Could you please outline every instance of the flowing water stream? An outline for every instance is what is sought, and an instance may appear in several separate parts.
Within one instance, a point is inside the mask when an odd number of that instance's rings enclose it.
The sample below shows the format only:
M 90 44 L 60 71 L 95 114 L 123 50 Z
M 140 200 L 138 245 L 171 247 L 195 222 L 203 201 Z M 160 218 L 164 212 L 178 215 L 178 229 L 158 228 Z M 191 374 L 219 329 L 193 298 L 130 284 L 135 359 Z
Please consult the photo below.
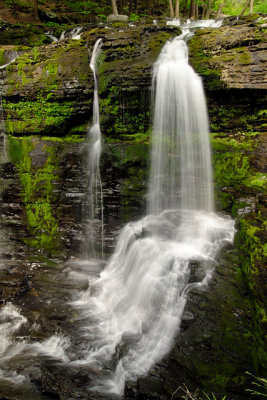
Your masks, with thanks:
M 153 75 L 154 114 L 147 214 L 143 219 L 127 224 L 120 233 L 116 247 L 100 277 L 87 275 L 89 286 L 79 292 L 69 304 L 75 311 L 75 337 L 70 335 L 66 338 L 56 335 L 41 343 L 31 344 L 24 340 L 13 344 L 11 335 L 27 322 L 19 311 L 11 305 L 4 308 L 0 314 L 3 323 L 0 367 L 19 354 L 22 359 L 29 360 L 37 353 L 39 357 L 53 359 L 64 368 L 88 368 L 94 372 L 94 384 L 89 387 L 90 391 L 123 396 L 125 382 L 146 374 L 152 366 L 163 358 L 171 348 L 179 329 L 188 294 L 192 288 L 203 288 L 211 278 L 217 253 L 225 243 L 233 241 L 234 223 L 232 219 L 214 213 L 212 178 L 208 119 L 201 79 L 188 64 L 187 46 L 182 36 L 166 43 L 155 65 Z M 95 63 L 100 44 L 100 39 L 95 46 L 90 64 L 95 77 L 94 118 L 90 131 L 91 149 L 89 157 L 90 193 L 95 192 L 95 199 L 101 197 L 101 183 L 99 171 L 101 144 Z M 0 380 L 11 379 L 20 383 L 27 378 L 3 369 L 0 373 Z M 100 270 L 101 259 L 87 262 L 90 270 Z M 103 225 L 103 205 L 92 199 L 92 217 L 96 206 L 100 211 Z M 197 265 L 198 273 L 193 272 L 193 266 Z M 81 275 L 86 275 L 85 267 Z
M 92 283 L 88 291 L 81 293 L 79 297 L 73 304 L 80 316 L 80 335 L 88 344 L 88 349 L 83 349 L 83 359 L 73 362 L 77 365 L 88 365 L 98 370 L 107 370 L 98 380 L 93 390 L 123 395 L 125 380 L 135 380 L 138 376 L 146 374 L 152 366 L 168 352 L 178 331 L 188 292 L 193 287 L 203 287 L 211 277 L 215 262 L 216 255 L 224 243 L 233 239 L 233 221 L 225 217 L 220 217 L 214 213 L 209 131 L 207 113 L 201 79 L 188 64 L 187 45 L 180 37 L 165 45 L 154 68 L 153 81 L 155 98 L 150 179 L 148 197 L 148 215 L 140 221 L 128 224 L 121 232 L 116 249 L 99 279 Z M 197 263 L 199 269 L 198 280 L 192 281 L 191 263 Z
M 90 67 L 93 73 L 94 79 L 93 115 L 92 125 L 88 129 L 88 135 L 89 149 L 87 169 L 88 169 L 88 217 L 87 215 L 88 222 L 87 226 L 88 230 L 86 234 L 88 241 L 84 250 L 84 254 L 89 254 L 94 257 L 96 256 L 96 245 L 95 241 L 96 235 L 96 231 L 100 230 L 101 244 L 101 254 L 103 260 L 104 244 L 104 232 L 103 209 L 103 197 L 102 184 L 100 172 L 101 140 L 100 118 L 99 111 L 98 86 L 96 62 L 101 48 L 101 39 L 98 39 L 94 46 L 90 61 Z

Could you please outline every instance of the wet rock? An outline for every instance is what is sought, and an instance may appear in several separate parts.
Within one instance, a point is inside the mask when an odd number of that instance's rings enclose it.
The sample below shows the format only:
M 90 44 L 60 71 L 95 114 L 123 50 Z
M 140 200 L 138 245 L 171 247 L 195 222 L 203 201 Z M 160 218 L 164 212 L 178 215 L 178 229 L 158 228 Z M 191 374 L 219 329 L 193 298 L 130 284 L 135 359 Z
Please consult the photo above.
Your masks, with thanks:
M 127 15 L 111 14 L 107 17 L 107 21 L 109 22 L 118 21 L 128 21 L 129 17 Z
M 267 70 L 266 45 L 266 33 L 264 28 L 262 28 L 260 23 L 252 25 L 241 19 L 239 26 L 224 26 L 218 29 L 209 29 L 196 32 L 195 36 L 191 40 L 189 45 L 190 49 L 190 59 L 193 66 L 200 75 L 203 75 L 206 85 L 209 90 L 216 90 L 220 88 L 235 89 L 266 89 L 267 87 L 263 77 Z
M 124 96 L 129 105 L 125 101 L 124 108 L 124 117 L 130 108 L 131 116 L 138 108 L 141 120 L 145 120 L 146 128 L 149 122 L 147 111 L 142 118 L 143 104 L 148 111 L 150 79 L 151 68 L 165 41 L 180 31 L 153 29 L 147 29 L 147 25 L 140 25 L 130 28 L 126 25 L 119 27 L 111 23 L 110 26 L 93 28 L 88 25 L 84 27 L 81 41 L 63 40 L 50 45 L 26 50 L 21 48 L 21 55 L 11 64 L 9 68 L 1 71 L 4 81 L 2 90 L 5 111 L 8 121 L 6 125 L 7 131 L 17 134 L 41 133 L 50 134 L 58 128 L 58 135 L 63 136 L 71 127 L 79 126 L 80 131 L 86 132 L 86 126 L 81 130 L 80 126 L 91 116 L 93 95 L 93 75 L 89 65 L 89 57 L 88 49 L 92 51 L 95 41 L 102 37 L 103 43 L 100 69 L 99 74 L 100 82 L 99 86 L 102 98 L 108 101 L 108 93 L 111 87 L 121 88 Z M 111 123 L 109 109 L 102 116 L 104 129 L 108 130 Z M 134 95 L 134 104 L 127 94 L 128 90 Z M 140 78 L 142 82 L 143 92 L 140 96 Z M 113 98 L 110 106 L 113 107 Z M 124 127 L 124 133 L 128 130 Z M 141 101 L 141 106 L 137 105 Z M 121 108 L 119 112 L 121 118 Z

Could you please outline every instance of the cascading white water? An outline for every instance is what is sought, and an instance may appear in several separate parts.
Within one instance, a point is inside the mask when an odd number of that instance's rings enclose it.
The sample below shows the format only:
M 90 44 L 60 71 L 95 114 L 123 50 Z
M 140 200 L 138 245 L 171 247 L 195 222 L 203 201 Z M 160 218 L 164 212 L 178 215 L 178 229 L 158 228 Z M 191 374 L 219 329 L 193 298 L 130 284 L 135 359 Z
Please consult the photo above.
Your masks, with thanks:
M 36 362 L 37 353 L 39 359 L 52 359 L 58 362 L 65 363 L 69 361 L 65 354 L 65 350 L 69 345 L 68 339 L 58 336 L 53 336 L 41 343 L 28 343 L 23 337 L 19 337 L 20 330 L 28 325 L 27 318 L 23 316 L 18 308 L 10 303 L 7 303 L 4 307 L 0 309 L 0 385 L 1 395 L 13 398 L 19 400 L 31 399 L 32 400 L 42 400 L 43 398 L 37 391 L 35 387 L 32 383 L 27 373 L 19 368 L 17 372 L 15 366 L 18 360 L 24 361 L 25 365 L 37 367 Z M 31 326 L 32 331 L 34 331 L 34 326 Z
M 57 366 L 89 366 L 96 386 L 88 389 L 122 396 L 126 380 L 133 380 L 144 374 L 169 351 L 178 332 L 187 296 L 192 287 L 204 287 L 212 275 L 216 255 L 225 242 L 232 241 L 234 233 L 234 222 L 229 218 L 216 215 L 213 211 L 213 198 L 207 115 L 201 80 L 187 63 L 187 47 L 181 39 L 175 39 L 164 47 L 154 69 L 155 101 L 150 178 L 148 198 L 148 215 L 140 221 L 130 223 L 122 230 L 114 253 L 99 278 L 91 278 L 88 290 L 82 290 L 72 305 L 77 311 L 75 335 L 73 339 L 55 335 L 40 343 L 29 343 L 24 339 L 13 342 L 13 335 L 19 335 L 20 328 L 28 322 L 15 306 L 7 305 L 0 311 L 0 384 L 20 390 L 21 399 L 28 390 L 28 398 L 39 400 L 26 372 L 24 377 L 20 368 L 10 372 L 11 367 L 18 358 L 29 364 L 35 357 L 56 361 Z M 101 141 L 96 70 L 95 64 L 101 42 L 95 44 L 90 63 L 95 78 L 93 124 L 89 130 L 90 150 L 88 165 L 90 176 L 90 193 L 95 193 L 92 199 L 92 221 L 96 216 L 96 209 L 101 209 L 101 221 L 103 227 L 103 204 L 99 205 L 99 191 L 102 199 L 102 189 L 99 171 L 99 161 L 101 150 Z M 99 271 L 93 260 L 87 262 L 87 269 Z M 192 273 L 191 263 L 198 266 L 198 273 Z
M 193 287 L 200 287 L 206 285 L 211 276 L 214 264 L 214 258 L 225 241 L 232 241 L 234 232 L 232 220 L 218 216 L 213 211 L 213 196 L 207 113 L 201 80 L 187 63 L 187 47 L 183 40 L 176 39 L 165 45 L 155 66 L 154 76 L 155 92 L 155 103 L 150 183 L 149 188 L 148 216 L 137 222 L 128 224 L 121 232 L 115 252 L 98 280 L 92 282 L 89 290 L 82 293 L 73 305 L 79 312 L 81 339 L 89 344 L 87 350 L 83 347 L 83 356 L 75 364 L 89 365 L 95 370 L 103 371 L 102 377 L 96 379 L 94 390 L 123 395 L 125 380 L 135 380 L 139 375 L 146 374 L 150 368 L 168 352 L 178 331 L 188 292 Z M 192 283 L 191 262 L 197 263 L 199 268 L 198 279 Z
M 3 111 L 2 94 L 3 81 L 0 76 L 0 135 L 4 130 L 4 115 Z
M 98 86 L 96 67 L 96 63 L 101 47 L 101 39 L 98 39 L 95 44 L 90 61 L 90 67 L 93 73 L 94 79 L 93 117 L 92 125 L 88 130 L 88 138 L 90 146 L 88 157 L 88 164 L 89 180 L 88 184 L 89 196 L 89 230 L 88 234 L 90 251 L 91 255 L 95 256 L 95 238 L 96 234 L 95 229 L 99 219 L 100 219 L 101 241 L 101 247 L 102 259 L 103 257 L 104 235 L 103 206 L 103 198 L 101 176 L 99 167 L 101 152 L 101 137 L 100 120 L 99 109 Z
M 158 214 L 167 209 L 198 210 L 213 211 L 213 195 L 211 161 L 209 141 L 209 130 L 207 113 L 202 83 L 200 78 L 188 64 L 188 52 L 186 44 L 183 40 L 177 39 L 166 44 L 156 64 L 153 77 L 155 88 L 155 102 L 153 130 L 153 141 L 150 184 L 149 191 L 149 214 Z
M 80 27 L 76 27 L 69 31 L 63 31 L 60 36 L 59 39 L 49 32 L 46 32 L 45 35 L 51 39 L 52 43 L 60 41 L 65 39 L 80 40 L 81 38 L 82 33 L 81 32 L 83 28 L 82 26 Z

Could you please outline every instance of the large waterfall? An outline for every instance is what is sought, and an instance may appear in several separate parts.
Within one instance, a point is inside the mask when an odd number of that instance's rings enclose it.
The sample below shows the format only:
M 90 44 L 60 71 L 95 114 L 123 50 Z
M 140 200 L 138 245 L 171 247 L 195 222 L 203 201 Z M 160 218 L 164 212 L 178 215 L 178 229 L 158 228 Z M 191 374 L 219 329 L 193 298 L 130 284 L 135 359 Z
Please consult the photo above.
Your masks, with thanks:
M 233 241 L 234 220 L 214 213 L 208 118 L 201 80 L 188 64 L 186 43 L 180 37 L 166 43 L 154 67 L 153 80 L 153 92 L 154 114 L 147 214 L 143 219 L 127 224 L 121 232 L 114 253 L 99 277 L 98 272 L 102 270 L 103 264 L 101 260 L 86 260 L 77 281 L 82 277 L 74 298 L 65 306 L 67 315 L 71 307 L 71 317 L 62 324 L 64 335 L 56 334 L 41 342 L 29 341 L 27 336 L 19 336 L 21 327 L 33 329 L 17 307 L 10 304 L 0 309 L 0 383 L 4 388 L 3 393 L 10 393 L 10 387 L 19 392 L 18 399 L 29 398 L 36 400 L 44 399 L 36 392 L 33 377 L 42 373 L 38 368 L 43 359 L 50 366 L 63 367 L 64 373 L 69 369 L 71 375 L 75 371 L 87 373 L 94 385 L 82 377 L 83 389 L 101 393 L 106 398 L 123 395 L 126 381 L 136 380 L 138 376 L 147 374 L 150 368 L 169 352 L 178 333 L 188 295 L 192 288 L 203 288 L 211 278 L 215 263 L 215 257 L 225 242 Z M 95 78 L 93 123 L 88 132 L 90 147 L 88 161 L 90 197 L 88 201 L 91 205 L 89 219 L 93 222 L 91 249 L 94 253 L 95 222 L 100 220 L 103 228 L 102 188 L 99 170 L 101 143 L 96 68 L 96 61 L 101 43 L 100 39 L 95 45 L 90 64 Z M 47 299 L 47 308 L 57 299 L 57 289 L 53 288 L 52 300 Z M 75 280 L 75 268 L 76 258 L 70 268 L 70 279 Z M 61 303 L 65 301 L 65 294 L 58 294 Z M 90 277 L 88 270 L 95 272 Z M 103 236 L 102 232 L 102 254 L 103 250 Z M 65 265 L 65 273 L 69 266 Z
M 186 44 L 183 40 L 177 39 L 166 44 L 155 66 L 153 78 L 155 89 L 155 102 L 153 132 L 153 141 L 148 210 L 150 214 L 158 214 L 167 209 L 198 210 L 213 211 L 213 198 L 211 164 L 208 121 L 205 101 L 201 79 L 188 64 L 188 52 Z
M 128 224 L 121 232 L 116 249 L 107 266 L 98 279 L 91 283 L 90 290 L 82 292 L 77 300 L 73 304 L 80 317 L 80 335 L 83 340 L 83 358 L 73 363 L 77 365 L 89 365 L 94 370 L 103 370 L 101 378 L 97 378 L 93 390 L 123 395 L 125 380 L 134 380 L 139 376 L 144 374 L 169 351 L 177 334 L 188 293 L 192 287 L 200 287 L 206 285 L 211 276 L 216 254 L 225 241 L 231 241 L 233 237 L 233 222 L 229 219 L 218 216 L 213 211 L 213 198 L 208 121 L 205 101 L 201 80 L 187 63 L 187 47 L 184 41 L 179 38 L 165 44 L 154 69 L 155 102 L 151 164 L 151 172 L 148 199 L 148 215 L 140 221 Z M 197 279 L 191 271 L 192 262 L 198 265 Z M 86 351 L 84 343 L 88 343 Z

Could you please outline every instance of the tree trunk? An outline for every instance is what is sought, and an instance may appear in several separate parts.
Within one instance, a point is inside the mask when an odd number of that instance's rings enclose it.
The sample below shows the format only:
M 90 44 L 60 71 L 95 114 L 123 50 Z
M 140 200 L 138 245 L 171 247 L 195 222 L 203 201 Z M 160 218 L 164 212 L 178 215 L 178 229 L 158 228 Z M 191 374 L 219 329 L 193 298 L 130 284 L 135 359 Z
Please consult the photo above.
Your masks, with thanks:
M 39 21 L 40 19 L 39 20 L 38 9 L 38 0 L 34 0 L 33 2 L 34 10 L 34 16 L 35 20 Z
M 195 0 L 191 0 L 190 5 L 190 13 L 189 15 L 191 19 L 194 19 L 195 13 Z
M 205 17 L 207 19 L 209 19 L 211 14 L 211 0 L 209 0 L 208 3 L 207 11 Z
M 244 7 L 239 16 L 241 17 L 241 15 L 242 17 L 245 12 L 250 3 L 251 0 L 247 0 Z
M 145 3 L 146 10 L 145 11 L 146 14 L 150 15 L 150 13 L 151 5 L 150 0 L 146 0 Z
M 220 5 L 217 12 L 216 17 L 216 18 L 220 18 L 221 16 L 222 10 L 224 6 L 225 2 L 225 0 L 220 4 Z
M 195 6 L 195 19 L 198 20 L 199 14 L 198 9 L 198 5 L 196 1 Z
M 113 14 L 118 15 L 118 11 L 117 7 L 116 0 L 112 0 L 112 10 Z
M 172 0 L 169 0 L 170 13 L 170 17 L 173 18 L 174 16 L 174 12 Z
M 253 8 L 254 0 L 250 0 L 250 9 L 249 13 L 252 14 L 253 12 Z
M 179 16 L 180 1 L 181 0 L 176 0 L 175 13 L 175 17 L 178 18 Z
M 207 7 L 206 3 L 203 7 L 202 14 L 202 19 L 204 19 L 206 14 L 207 8 Z
M 185 0 L 184 5 L 181 11 L 181 13 L 182 15 L 186 13 L 187 5 L 187 0 Z

